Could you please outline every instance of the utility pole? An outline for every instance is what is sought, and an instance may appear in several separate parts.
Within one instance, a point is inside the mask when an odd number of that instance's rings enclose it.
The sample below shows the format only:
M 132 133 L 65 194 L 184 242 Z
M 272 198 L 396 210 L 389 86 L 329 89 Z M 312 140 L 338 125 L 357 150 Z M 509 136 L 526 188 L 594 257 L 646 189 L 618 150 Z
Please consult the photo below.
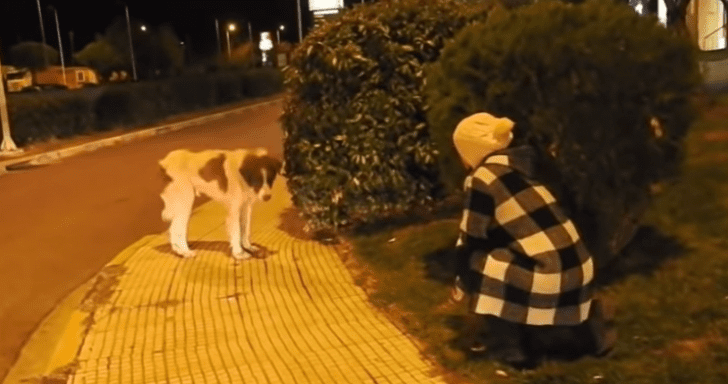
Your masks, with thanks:
M 130 47 L 130 51 L 132 66 L 133 74 L 133 78 L 136 83 L 137 79 L 137 75 L 134 54 L 131 30 L 130 24 L 130 20 L 128 7 L 129 6 L 125 5 L 125 9 L 127 22 L 128 31 L 128 35 Z
M 22 149 L 18 149 L 11 136 L 9 122 L 9 117 L 7 107 L 7 103 L 5 91 L 5 84 L 4 77 L 2 74 L 2 65 L 0 62 L 0 123 L 2 130 L 2 141 L 0 144 L 0 154 L 7 155 L 12 155 L 22 153 Z
M 61 37 L 58 17 L 57 10 L 54 6 L 53 8 L 55 19 L 57 32 L 60 56 L 62 69 L 64 86 L 65 85 L 67 85 L 64 56 Z
M 73 56 L 75 51 L 74 46 L 74 33 L 73 31 L 69 31 L 70 49 L 70 54 L 69 65 L 74 65 L 74 58 Z
M 38 10 L 40 27 L 41 31 L 43 47 L 44 64 L 47 68 L 48 62 L 46 44 L 46 40 L 42 15 L 41 5 L 40 4 L 40 0 L 36 0 Z
M 300 0 L 297 0 L 298 12 L 298 17 L 299 37 L 299 43 L 302 42 L 302 22 L 301 7 Z
M 222 49 L 221 44 L 219 27 L 219 23 L 218 19 L 215 19 L 216 36 L 217 40 L 218 53 L 218 57 L 221 57 L 222 55 Z

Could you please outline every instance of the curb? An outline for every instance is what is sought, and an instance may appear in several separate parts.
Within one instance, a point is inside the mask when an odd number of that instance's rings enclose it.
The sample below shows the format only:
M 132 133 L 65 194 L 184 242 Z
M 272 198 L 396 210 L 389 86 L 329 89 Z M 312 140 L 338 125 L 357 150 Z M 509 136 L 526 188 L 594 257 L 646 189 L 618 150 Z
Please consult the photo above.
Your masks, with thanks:
M 142 138 L 151 137 L 180 130 L 196 124 L 216 119 L 252 108 L 280 102 L 284 97 L 277 97 L 272 100 L 246 105 L 238 108 L 168 124 L 122 135 L 90 142 L 72 147 L 55 150 L 30 156 L 0 161 L 0 176 L 15 166 L 32 165 L 40 165 L 49 164 L 80 153 L 91 152 L 101 148 L 111 146 L 117 143 L 123 143 Z
M 124 249 L 105 265 L 102 269 L 60 301 L 42 321 L 21 350 L 19 358 L 10 368 L 7 375 L 1 382 L 5 384 L 13 384 L 25 382 L 65 382 L 77 363 L 77 357 L 84 341 L 88 322 L 93 320 L 95 309 L 88 306 L 89 296 L 93 294 L 94 289 L 99 280 L 109 268 L 123 267 L 124 263 L 142 248 L 156 241 L 163 241 L 164 233 L 144 236 Z

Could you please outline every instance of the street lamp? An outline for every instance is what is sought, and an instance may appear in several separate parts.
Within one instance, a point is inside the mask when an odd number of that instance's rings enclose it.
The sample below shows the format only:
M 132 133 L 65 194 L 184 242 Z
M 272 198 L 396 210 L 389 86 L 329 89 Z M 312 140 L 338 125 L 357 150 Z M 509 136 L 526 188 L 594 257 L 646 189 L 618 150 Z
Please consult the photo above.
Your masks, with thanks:
M 280 43 L 280 32 L 285 30 L 285 26 L 281 24 L 276 32 L 277 32 L 277 41 L 279 45 Z
M 231 49 L 230 36 L 230 32 L 234 32 L 236 29 L 236 25 L 232 23 L 231 22 L 226 30 L 227 43 L 228 57 L 229 60 L 231 57 Z
M 145 25 L 141 25 L 140 29 L 142 30 L 140 31 L 146 32 L 147 28 Z

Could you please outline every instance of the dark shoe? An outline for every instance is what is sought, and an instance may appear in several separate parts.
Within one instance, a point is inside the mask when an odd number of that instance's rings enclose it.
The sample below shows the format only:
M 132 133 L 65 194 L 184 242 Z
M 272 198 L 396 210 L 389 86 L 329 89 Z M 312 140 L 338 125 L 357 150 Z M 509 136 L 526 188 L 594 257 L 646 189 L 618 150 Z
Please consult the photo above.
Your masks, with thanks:
M 493 359 L 512 366 L 517 367 L 523 366 L 527 363 L 528 359 L 524 352 L 523 352 L 521 348 L 511 347 L 496 351 L 492 351 L 490 354 Z
M 487 348 L 484 343 L 478 340 L 472 343 L 469 348 L 470 352 L 474 354 L 480 354 L 486 352 Z
M 594 346 L 593 350 L 594 355 L 598 357 L 606 356 L 613 348 L 616 343 L 617 337 L 617 332 L 611 319 L 605 316 L 605 310 L 603 302 L 598 299 L 594 299 L 592 302 L 589 319 L 586 321 L 589 328 Z

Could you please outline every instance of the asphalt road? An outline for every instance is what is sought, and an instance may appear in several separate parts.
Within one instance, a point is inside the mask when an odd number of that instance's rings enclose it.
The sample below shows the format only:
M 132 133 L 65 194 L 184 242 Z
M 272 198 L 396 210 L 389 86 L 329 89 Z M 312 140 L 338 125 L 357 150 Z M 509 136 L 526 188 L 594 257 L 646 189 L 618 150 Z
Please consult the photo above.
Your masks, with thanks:
M 240 113 L 185 129 L 68 158 L 55 164 L 12 172 L 0 176 L 0 383 L 6 375 L 27 339 L 45 316 L 67 295 L 90 278 L 123 249 L 144 236 L 165 231 L 166 227 L 160 217 L 162 202 L 159 196 L 162 186 L 157 163 L 169 151 L 180 148 L 198 150 L 214 148 L 227 149 L 263 146 L 274 156 L 282 160 L 283 135 L 278 122 L 281 111 L 280 103 L 245 109 Z

